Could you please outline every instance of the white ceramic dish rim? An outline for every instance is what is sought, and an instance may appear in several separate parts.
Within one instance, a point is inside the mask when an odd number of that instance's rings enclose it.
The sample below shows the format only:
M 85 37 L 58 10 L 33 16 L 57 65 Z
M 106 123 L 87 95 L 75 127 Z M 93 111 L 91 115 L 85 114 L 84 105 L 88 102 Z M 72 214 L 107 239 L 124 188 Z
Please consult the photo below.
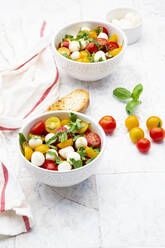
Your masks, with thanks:
M 108 17 L 111 13 L 112 12 L 116 10 L 127 10 L 129 13 L 129 11 L 132 12 L 137 13 L 137 14 L 140 18 L 141 22 L 137 25 L 135 27 L 125 28 L 120 28 L 124 31 L 132 30 L 138 28 L 142 26 L 142 21 L 143 23 L 142 18 L 140 14 L 137 10 L 138 9 L 133 8 L 121 7 L 119 8 L 114 8 L 109 11 L 106 15 L 106 23 L 107 21 L 110 25 L 111 23 L 112 22 L 108 22 Z
M 85 21 L 74 22 L 64 26 L 57 31 L 53 37 L 52 41 L 52 45 L 53 49 L 55 52 L 56 53 L 61 56 L 66 60 L 68 61 L 68 59 L 71 63 L 80 64 L 94 65 L 100 63 L 109 63 L 107 62 L 112 61 L 116 59 L 116 57 L 120 56 L 123 53 L 127 46 L 127 38 L 123 31 L 123 30 L 112 24 L 111 23 L 100 20 L 83 20 Z M 86 62 L 84 63 L 72 60 L 69 59 L 60 54 L 57 50 L 54 44 L 55 43 L 55 39 L 58 34 L 62 29 L 67 28 L 71 26 L 76 24 L 87 23 L 98 23 L 96 22 L 100 23 L 107 24 L 105 25 L 111 26 L 115 29 L 120 33 L 122 34 L 123 38 L 123 46 L 121 52 L 114 57 L 108 60 L 99 62 L 87 63 Z
M 22 158 L 29 164 L 37 169 L 38 169 L 43 172 L 48 172 L 52 174 L 57 174 L 55 175 L 61 174 L 74 173 L 74 171 L 76 171 L 81 170 L 90 166 L 97 161 L 100 156 L 102 155 L 105 148 L 105 134 L 103 130 L 99 124 L 90 117 L 84 114 L 78 112 L 70 111 L 64 111 L 60 110 L 62 111 L 53 111 L 47 112 L 40 114 L 36 115 L 27 122 L 26 123 L 20 130 L 19 133 L 23 133 L 23 130 L 33 121 L 41 117 L 43 117 L 49 114 L 49 115 L 64 112 L 62 113 L 67 113 L 69 114 L 71 112 L 77 114 L 81 117 L 86 117 L 89 121 L 89 122 L 93 123 L 97 126 L 100 131 L 102 135 L 102 146 L 101 150 L 99 154 L 93 161 L 82 167 L 68 171 L 60 172 L 62 171 L 55 171 L 44 169 L 40 167 L 36 166 L 26 159 L 22 153 L 20 148 L 19 139 L 19 135 L 18 138 L 18 142 L 19 152 Z

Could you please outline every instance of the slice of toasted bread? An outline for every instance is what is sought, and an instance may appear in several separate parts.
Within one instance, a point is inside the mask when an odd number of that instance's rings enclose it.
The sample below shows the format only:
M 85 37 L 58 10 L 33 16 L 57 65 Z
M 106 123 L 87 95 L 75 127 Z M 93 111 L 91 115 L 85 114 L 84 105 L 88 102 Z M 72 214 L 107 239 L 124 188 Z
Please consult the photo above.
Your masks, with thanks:
M 49 106 L 48 111 L 63 110 L 67 110 L 79 112 L 84 112 L 87 108 L 89 104 L 89 92 L 88 92 L 85 90 L 82 89 L 78 89 L 71 92 L 71 93 L 60 99 L 51 105 Z

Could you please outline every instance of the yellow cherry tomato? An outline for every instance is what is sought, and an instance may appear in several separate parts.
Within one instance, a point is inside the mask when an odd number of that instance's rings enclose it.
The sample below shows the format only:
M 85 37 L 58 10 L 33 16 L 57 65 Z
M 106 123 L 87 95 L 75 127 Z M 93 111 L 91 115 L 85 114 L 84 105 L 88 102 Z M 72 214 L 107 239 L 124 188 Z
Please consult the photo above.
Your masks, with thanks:
M 86 146 L 88 147 L 85 147 L 85 151 L 86 151 L 88 157 L 92 158 L 97 157 L 97 153 L 90 147 Z
M 61 122 L 61 126 L 63 126 L 67 125 L 70 121 L 69 119 L 63 119 Z
M 83 61 L 81 62 L 86 63 L 90 63 L 90 60 L 87 58 L 83 58 Z
M 68 57 L 70 54 L 70 50 L 68 48 L 64 47 L 60 47 L 58 50 L 58 51 L 61 55 L 66 54 L 67 54 Z
M 31 160 L 31 157 L 33 152 L 32 148 L 27 145 L 24 146 L 24 151 L 25 157 L 27 160 Z
M 118 38 L 116 34 L 113 34 L 110 38 L 109 36 L 108 42 L 112 42 L 112 41 L 117 43 L 118 42 Z
M 162 127 L 162 123 L 163 124 L 161 119 L 159 117 L 155 116 L 152 116 L 148 118 L 146 124 L 147 128 L 150 130 L 155 127 Z
M 111 51 L 109 51 L 109 54 L 113 56 L 113 57 L 117 55 L 121 52 L 122 48 L 122 46 L 118 47 L 120 48 L 116 48 Z
M 65 141 L 58 144 L 57 145 L 58 147 L 62 149 L 63 148 L 67 147 L 68 146 L 72 146 L 73 144 L 73 143 L 72 139 L 69 139 Z
M 61 126 L 60 119 L 56 117 L 52 117 L 48 118 L 45 122 L 45 127 L 47 132 L 54 133 L 56 129 L 60 127 Z
M 89 38 L 97 39 L 97 35 L 96 31 L 92 30 L 90 31 L 89 32 Z
M 87 58 L 88 57 L 88 53 L 85 51 L 80 51 L 79 55 L 80 53 L 80 58 Z
M 79 131 L 80 134 L 85 132 L 88 128 L 89 127 L 89 123 L 85 122 L 86 121 L 81 121 L 81 125 L 82 127 Z
M 130 130 L 135 127 L 139 127 L 139 121 L 137 117 L 133 115 L 130 115 L 130 117 L 129 115 L 125 121 L 125 126 L 126 126 L 128 130 Z
M 137 127 L 135 127 L 131 129 L 129 134 L 132 141 L 133 142 L 135 143 L 140 139 L 144 137 L 144 132 L 141 128 Z
M 83 58 L 77 58 L 76 61 L 79 62 L 83 62 Z
M 39 145 L 35 147 L 35 151 L 42 152 L 40 153 L 45 153 L 50 149 L 46 144 L 42 144 L 40 145 Z

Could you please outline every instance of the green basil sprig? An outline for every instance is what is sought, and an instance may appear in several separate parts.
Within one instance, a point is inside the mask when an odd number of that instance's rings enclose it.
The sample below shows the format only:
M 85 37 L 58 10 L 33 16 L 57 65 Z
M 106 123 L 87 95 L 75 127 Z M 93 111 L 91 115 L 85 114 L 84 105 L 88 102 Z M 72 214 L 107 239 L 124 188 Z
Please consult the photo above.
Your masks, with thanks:
M 126 100 L 131 99 L 128 103 L 127 101 L 126 110 L 128 114 L 132 114 L 133 113 L 135 108 L 142 102 L 140 101 L 139 100 L 140 94 L 142 93 L 143 89 L 143 88 L 142 84 L 139 84 L 135 86 L 132 92 L 132 93 L 128 90 L 125 88 L 117 88 L 113 91 L 113 95 L 115 96 L 120 100 Z

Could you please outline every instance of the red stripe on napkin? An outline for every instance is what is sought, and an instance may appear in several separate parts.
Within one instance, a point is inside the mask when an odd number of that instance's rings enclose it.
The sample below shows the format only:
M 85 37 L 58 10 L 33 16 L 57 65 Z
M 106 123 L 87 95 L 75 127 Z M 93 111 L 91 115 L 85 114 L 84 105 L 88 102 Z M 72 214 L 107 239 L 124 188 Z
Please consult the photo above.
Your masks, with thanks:
M 26 216 L 22 216 L 22 217 L 24 221 L 27 232 L 28 231 L 32 230 L 31 229 L 28 217 Z
M 40 31 L 40 37 L 43 37 L 44 35 L 45 28 L 47 23 L 45 22 L 47 21 L 43 21 Z
M 8 128 L 1 126 L 0 127 L 0 131 L 15 131 L 19 128 Z
M 8 171 L 4 164 L 1 162 L 2 167 L 4 176 L 4 183 L 3 188 L 1 194 L 0 210 L 0 212 L 4 212 L 5 210 L 5 193 L 8 181 Z
M 33 56 L 28 60 L 27 61 L 16 68 L 13 70 L 19 70 L 21 68 L 33 59 L 37 56 L 38 56 L 39 53 L 38 53 Z

